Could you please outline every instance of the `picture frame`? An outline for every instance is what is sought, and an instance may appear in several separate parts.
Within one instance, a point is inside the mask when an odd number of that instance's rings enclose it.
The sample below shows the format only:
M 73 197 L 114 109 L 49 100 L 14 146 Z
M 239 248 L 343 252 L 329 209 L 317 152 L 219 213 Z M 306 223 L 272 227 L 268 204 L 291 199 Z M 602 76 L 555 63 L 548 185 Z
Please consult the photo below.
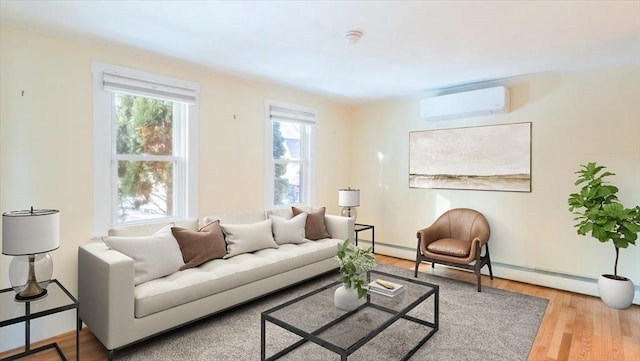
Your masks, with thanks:
M 531 192 L 531 122 L 507 124 L 415 131 L 409 133 L 409 188 L 455 189 L 524 192 Z

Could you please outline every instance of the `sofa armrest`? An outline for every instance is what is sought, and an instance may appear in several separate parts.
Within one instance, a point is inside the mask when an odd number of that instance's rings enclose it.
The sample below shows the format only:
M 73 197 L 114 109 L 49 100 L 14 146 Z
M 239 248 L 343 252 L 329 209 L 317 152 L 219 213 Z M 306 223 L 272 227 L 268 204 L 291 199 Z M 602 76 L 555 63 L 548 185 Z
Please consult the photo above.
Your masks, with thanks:
M 111 350 L 130 343 L 134 338 L 134 264 L 133 259 L 117 251 L 109 249 L 104 243 L 96 242 L 80 246 L 78 254 L 78 293 L 80 317 L 107 349 Z
M 355 220 L 352 218 L 333 215 L 325 215 L 325 224 L 329 233 L 334 239 L 349 240 L 353 241 L 355 237 Z

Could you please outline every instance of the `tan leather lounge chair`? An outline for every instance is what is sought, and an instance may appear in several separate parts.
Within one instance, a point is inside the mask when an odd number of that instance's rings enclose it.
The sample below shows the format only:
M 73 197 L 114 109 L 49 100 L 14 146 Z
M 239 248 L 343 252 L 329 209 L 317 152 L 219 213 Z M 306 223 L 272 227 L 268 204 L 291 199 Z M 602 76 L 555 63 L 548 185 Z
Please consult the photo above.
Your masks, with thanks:
M 432 225 L 417 232 L 418 242 L 414 277 L 417 277 L 419 264 L 423 261 L 432 262 L 432 269 L 435 263 L 472 270 L 476 273 L 478 292 L 481 292 L 481 283 L 480 270 L 484 265 L 488 266 L 490 276 L 493 280 L 488 243 L 490 235 L 490 228 L 485 216 L 476 210 L 465 208 L 456 208 L 448 211 L 441 215 Z M 481 255 L 483 246 L 485 250 L 484 255 Z

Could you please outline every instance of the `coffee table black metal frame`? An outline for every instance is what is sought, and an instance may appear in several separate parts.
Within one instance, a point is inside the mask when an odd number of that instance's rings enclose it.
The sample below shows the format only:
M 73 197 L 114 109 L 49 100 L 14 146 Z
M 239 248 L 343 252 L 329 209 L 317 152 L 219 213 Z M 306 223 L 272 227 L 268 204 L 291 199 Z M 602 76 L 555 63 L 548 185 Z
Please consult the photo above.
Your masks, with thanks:
M 25 322 L 25 341 L 24 352 L 4 358 L 3 357 L 2 361 L 16 360 L 49 349 L 55 349 L 62 360 L 66 361 L 67 359 L 57 343 L 51 343 L 31 350 L 30 333 L 30 324 L 31 320 L 65 311 L 76 309 L 76 360 L 79 360 L 79 333 L 81 325 L 78 312 L 79 302 L 71 295 L 67 289 L 55 279 L 52 279 L 47 288 L 48 293 L 46 297 L 36 300 L 27 302 L 17 301 L 14 300 L 15 294 L 13 288 L 9 288 L 0 290 L 1 307 L 7 311 L 14 310 L 17 314 L 8 315 L 3 312 L 0 321 L 0 327 L 3 327 L 18 323 Z M 21 310 L 21 305 L 24 305 L 24 311 Z
M 429 327 L 431 330 L 419 341 L 417 345 L 404 355 L 400 360 L 407 360 L 439 330 L 439 286 L 412 279 L 377 271 L 369 271 L 366 278 L 370 281 L 373 274 L 377 278 L 398 279 L 408 283 L 413 283 L 428 287 L 431 289 L 402 309 L 397 311 L 371 302 L 371 295 L 367 295 L 367 299 L 365 303 L 355 310 L 343 314 L 339 317 L 312 332 L 307 332 L 273 316 L 272 313 L 294 304 L 323 291 L 341 284 L 337 281 L 296 298 L 261 313 L 261 361 L 268 361 L 275 360 L 292 351 L 309 341 L 334 352 L 341 356 L 341 361 L 346 361 L 348 356 L 373 339 L 382 331 L 401 318 L 413 322 Z M 372 307 L 393 315 L 379 326 L 371 331 L 364 337 L 345 349 L 323 339 L 320 334 L 367 307 Z M 269 357 L 266 357 L 266 322 L 272 323 L 303 338 L 302 339 Z M 434 297 L 434 322 L 418 319 L 406 314 L 430 297 Z

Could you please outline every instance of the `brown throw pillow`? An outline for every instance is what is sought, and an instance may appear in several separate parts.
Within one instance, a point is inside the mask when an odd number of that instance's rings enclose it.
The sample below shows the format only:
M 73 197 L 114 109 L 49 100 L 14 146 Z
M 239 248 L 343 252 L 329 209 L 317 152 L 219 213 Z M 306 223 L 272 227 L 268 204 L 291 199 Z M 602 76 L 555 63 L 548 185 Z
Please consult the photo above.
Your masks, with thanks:
M 226 254 L 226 245 L 221 227 L 218 221 L 214 221 L 201 228 L 199 231 L 193 231 L 177 227 L 172 227 L 171 230 L 179 245 L 185 264 L 179 269 L 182 270 L 198 266 L 212 259 L 223 258 Z
M 326 228 L 325 221 L 325 212 L 326 208 L 324 207 L 312 211 L 306 212 L 308 214 L 305 226 L 305 238 L 312 240 L 316 240 L 326 238 L 331 238 L 331 236 L 328 232 Z M 305 210 L 296 207 L 292 207 L 292 211 L 294 216 L 305 212 Z

